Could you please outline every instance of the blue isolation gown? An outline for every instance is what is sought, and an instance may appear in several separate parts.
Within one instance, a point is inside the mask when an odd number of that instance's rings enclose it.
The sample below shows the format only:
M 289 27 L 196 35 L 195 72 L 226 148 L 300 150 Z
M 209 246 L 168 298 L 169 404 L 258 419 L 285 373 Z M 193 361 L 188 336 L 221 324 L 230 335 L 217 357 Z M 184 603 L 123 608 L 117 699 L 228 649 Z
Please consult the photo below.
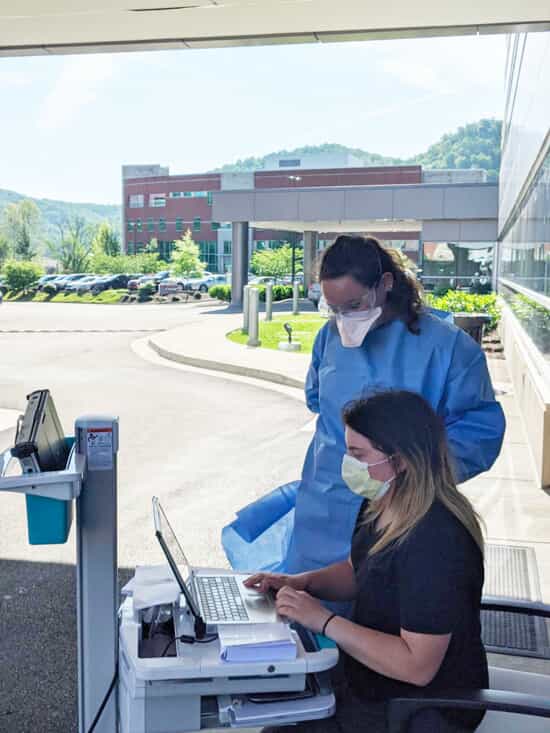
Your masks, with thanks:
M 222 543 L 233 568 L 243 570 L 262 569 L 294 573 L 320 568 L 347 557 L 361 498 L 349 490 L 341 478 L 341 464 L 345 449 L 342 409 L 348 402 L 373 390 L 402 389 L 420 393 L 443 418 L 458 480 L 462 482 L 490 468 L 499 454 L 505 429 L 505 419 L 500 405 L 495 399 L 484 355 L 478 344 L 462 330 L 429 312 L 423 312 L 419 320 L 420 334 L 412 334 L 402 320 L 392 320 L 369 332 L 361 346 L 356 348 L 343 347 L 335 324 L 331 320 L 319 331 L 315 342 L 305 390 L 308 409 L 319 415 L 314 436 L 307 451 L 300 481 L 280 487 L 237 513 L 237 519 L 222 531 Z

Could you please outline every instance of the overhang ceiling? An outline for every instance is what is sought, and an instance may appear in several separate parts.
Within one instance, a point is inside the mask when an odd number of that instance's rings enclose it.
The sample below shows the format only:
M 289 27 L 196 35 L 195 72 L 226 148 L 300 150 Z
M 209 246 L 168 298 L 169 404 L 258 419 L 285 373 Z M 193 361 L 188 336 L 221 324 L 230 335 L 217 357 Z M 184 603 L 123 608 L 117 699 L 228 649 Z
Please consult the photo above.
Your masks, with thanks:
M 548 0 L 466 0 L 455 2 L 436 0 L 391 0 L 384 2 L 368 0 L 32 0 L 0 0 L 0 56 L 170 48 L 195 48 L 278 43 L 299 43 L 503 32 L 550 29 L 550 6 Z
M 422 222 L 417 220 L 366 220 L 328 220 L 308 222 L 290 220 L 286 221 L 258 221 L 250 222 L 251 226 L 262 229 L 297 232 L 301 233 L 308 231 L 339 233 L 359 232 L 368 233 L 382 233 L 404 231 L 422 231 Z

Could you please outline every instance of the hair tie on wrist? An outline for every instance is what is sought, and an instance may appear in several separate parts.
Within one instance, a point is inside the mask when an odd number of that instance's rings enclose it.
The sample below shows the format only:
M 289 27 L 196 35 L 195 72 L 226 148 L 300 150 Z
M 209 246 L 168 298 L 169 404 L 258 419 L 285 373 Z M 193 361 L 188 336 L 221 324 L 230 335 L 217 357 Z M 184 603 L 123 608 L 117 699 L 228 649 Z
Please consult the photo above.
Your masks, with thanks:
M 321 634 L 324 635 L 325 635 L 326 628 L 328 624 L 331 620 L 337 616 L 337 615 L 338 614 L 334 613 L 330 615 L 325 622 L 322 628 Z

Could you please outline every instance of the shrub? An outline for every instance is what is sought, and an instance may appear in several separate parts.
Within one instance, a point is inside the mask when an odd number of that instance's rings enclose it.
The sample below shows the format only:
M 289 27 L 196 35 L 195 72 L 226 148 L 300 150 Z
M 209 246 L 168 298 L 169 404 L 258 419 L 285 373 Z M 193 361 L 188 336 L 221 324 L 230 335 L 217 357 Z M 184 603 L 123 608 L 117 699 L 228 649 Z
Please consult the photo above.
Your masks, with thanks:
M 154 294 L 156 290 L 155 286 L 152 282 L 148 282 L 138 288 L 138 302 L 144 302 L 150 300 Z
M 44 270 L 34 262 L 10 260 L 4 266 L 3 273 L 9 290 L 27 290 L 33 286 L 40 276 L 44 274 Z
M 471 294 L 455 290 L 449 290 L 445 296 L 439 297 L 429 294 L 425 298 L 427 305 L 434 308 L 449 312 L 480 313 L 485 313 L 491 316 L 491 321 L 486 330 L 493 330 L 497 326 L 500 319 L 500 308 L 497 302 L 497 298 L 495 294 L 483 295 Z
M 279 301 L 292 298 L 293 294 L 293 290 L 291 285 L 273 285 L 273 301 Z M 231 286 L 227 285 L 218 285 L 210 288 L 209 291 L 210 296 L 225 301 L 231 301 Z M 263 285 L 256 287 L 259 291 L 259 298 L 261 302 L 265 302 L 265 286 Z M 305 293 L 305 289 L 300 286 L 300 295 L 303 297 Z
M 521 323 L 527 333 L 542 352 L 546 354 L 550 351 L 550 310 L 539 303 L 522 294 L 515 294 L 509 299 L 507 299 L 511 309 L 516 317 Z
M 214 298 L 227 302 L 231 300 L 231 286 L 227 285 L 218 285 L 212 286 L 209 290 L 209 295 Z

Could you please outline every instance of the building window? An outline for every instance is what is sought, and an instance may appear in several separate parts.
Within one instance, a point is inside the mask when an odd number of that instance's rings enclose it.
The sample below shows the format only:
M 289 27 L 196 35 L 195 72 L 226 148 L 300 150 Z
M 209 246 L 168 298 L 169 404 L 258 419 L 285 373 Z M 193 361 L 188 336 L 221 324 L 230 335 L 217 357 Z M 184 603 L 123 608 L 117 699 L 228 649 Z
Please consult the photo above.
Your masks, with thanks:
M 300 167 L 301 163 L 301 159 L 285 159 L 283 160 L 279 160 L 279 167 L 282 168 L 293 168 Z
M 169 195 L 170 198 L 181 198 L 182 196 L 182 192 L 170 192 Z
M 127 223 L 127 230 L 129 231 L 133 231 L 134 227 L 134 221 L 132 220 L 128 220 Z
M 207 195 L 207 204 L 211 206 L 213 202 L 213 196 L 212 192 L 208 192 Z
M 211 227 L 213 231 L 219 230 L 220 228 L 220 224 L 221 223 L 212 221 L 211 223 Z
M 171 255 L 174 248 L 174 241 L 168 241 L 160 240 L 158 243 L 158 247 L 159 257 L 167 262 L 170 261 Z
M 154 222 L 153 218 L 148 218 L 147 221 L 147 231 L 152 232 L 154 231 Z
M 144 205 L 144 194 L 131 194 L 128 198 L 128 202 L 129 208 L 142 208 Z
M 181 217 L 177 217 L 175 221 L 175 225 L 176 231 L 182 231 L 183 229 L 183 221 Z
M 160 218 L 158 224 L 159 231 L 163 231 L 162 232 L 166 231 L 166 221 L 164 218 Z
M 213 241 L 199 241 L 198 243 L 200 254 L 200 258 L 206 265 L 206 269 L 211 272 L 218 272 L 217 242 Z
M 201 221 L 200 217 L 197 217 L 193 219 L 193 230 L 196 231 L 200 231 L 201 229 Z
M 136 227 L 137 231 L 142 231 L 142 221 L 139 217 L 136 221 Z
M 162 207 L 166 207 L 166 198 L 165 194 L 151 194 L 149 197 L 149 206 L 155 208 Z
M 225 240 L 224 243 L 224 255 L 231 255 L 232 253 L 232 241 Z

